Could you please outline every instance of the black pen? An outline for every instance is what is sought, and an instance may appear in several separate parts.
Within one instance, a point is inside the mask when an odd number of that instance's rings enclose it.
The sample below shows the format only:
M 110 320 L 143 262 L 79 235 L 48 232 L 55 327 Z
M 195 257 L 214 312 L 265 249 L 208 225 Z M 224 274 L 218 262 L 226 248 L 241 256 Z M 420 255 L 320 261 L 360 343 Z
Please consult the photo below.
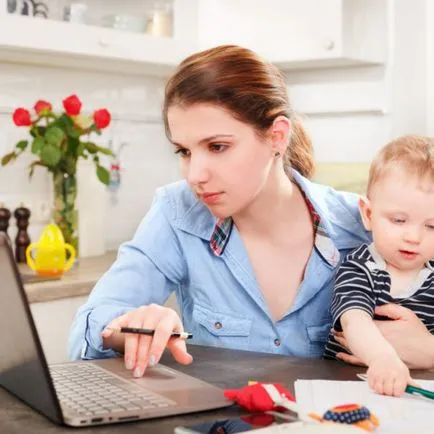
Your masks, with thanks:
M 155 334 L 155 330 L 150 329 L 138 328 L 124 327 L 119 328 L 121 329 L 113 329 L 111 330 L 117 331 L 123 333 L 139 334 L 152 336 Z M 186 332 L 172 332 L 170 336 L 171 338 L 190 339 L 194 336 L 190 333 Z

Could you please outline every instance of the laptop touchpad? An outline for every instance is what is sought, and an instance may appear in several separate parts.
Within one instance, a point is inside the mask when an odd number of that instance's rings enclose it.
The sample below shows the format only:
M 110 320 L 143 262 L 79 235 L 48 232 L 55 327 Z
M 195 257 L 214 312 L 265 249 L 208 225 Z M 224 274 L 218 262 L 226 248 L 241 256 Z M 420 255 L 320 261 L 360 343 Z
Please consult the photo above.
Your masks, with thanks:
M 201 388 L 204 385 L 198 380 L 180 373 L 175 372 L 163 366 L 160 365 L 153 368 L 148 368 L 142 378 L 133 380 L 135 383 L 141 386 L 157 391 L 169 391 Z M 127 373 L 131 376 L 131 371 Z
M 189 376 L 178 371 L 175 371 L 165 366 L 161 365 L 151 368 L 147 368 L 143 377 L 141 378 L 134 378 L 132 371 L 127 370 L 125 367 L 122 359 L 118 358 L 119 359 L 107 359 L 94 362 L 124 379 L 128 380 L 137 385 L 158 392 L 181 390 L 190 389 L 194 389 L 204 387 L 204 383 L 197 379 Z

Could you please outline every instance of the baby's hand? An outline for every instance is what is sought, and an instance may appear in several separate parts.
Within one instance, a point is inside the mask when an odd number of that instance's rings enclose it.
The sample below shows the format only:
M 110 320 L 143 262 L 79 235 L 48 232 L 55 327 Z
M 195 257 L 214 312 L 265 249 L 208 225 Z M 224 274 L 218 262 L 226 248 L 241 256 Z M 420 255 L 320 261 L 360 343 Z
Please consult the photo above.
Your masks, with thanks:
M 397 355 L 382 354 L 372 360 L 369 366 L 367 373 L 369 386 L 378 393 L 391 396 L 401 396 L 404 392 L 407 385 L 408 384 L 413 382 L 408 368 Z

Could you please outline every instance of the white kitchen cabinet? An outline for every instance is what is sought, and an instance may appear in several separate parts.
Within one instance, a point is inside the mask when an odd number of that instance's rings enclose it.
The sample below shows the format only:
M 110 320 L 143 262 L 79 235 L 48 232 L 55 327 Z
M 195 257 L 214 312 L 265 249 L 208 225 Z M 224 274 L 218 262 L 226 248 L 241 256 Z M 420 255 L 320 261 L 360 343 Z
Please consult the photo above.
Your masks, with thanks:
M 67 351 L 67 346 L 70 328 L 77 310 L 81 305 L 85 303 L 87 296 L 82 296 L 37 303 L 32 303 L 30 306 L 33 317 L 44 352 L 46 358 L 49 363 L 61 363 L 68 360 Z
M 7 0 L 0 0 L 0 61 L 39 64 L 84 69 L 129 73 L 165 75 L 170 71 L 187 55 L 196 49 L 196 32 L 191 22 L 196 22 L 197 0 L 173 0 L 173 37 L 152 36 L 145 33 L 136 33 L 91 25 L 71 23 L 64 21 L 25 16 L 7 13 L 6 4 Z M 136 2 L 132 0 L 117 3 L 128 12 L 128 3 L 133 6 Z M 87 0 L 90 3 L 96 0 Z M 99 2 L 103 8 L 104 3 Z
M 307 68 L 381 64 L 385 62 L 387 43 L 387 16 L 388 0 L 173 0 L 173 37 L 150 36 L 144 33 L 135 33 L 106 28 L 95 25 L 75 24 L 61 21 L 8 14 L 6 8 L 6 0 L 0 0 L 0 61 L 18 62 L 131 74 L 149 74 L 166 77 L 184 57 L 194 52 L 221 44 L 232 43 L 251 48 L 284 70 Z M 124 10 L 137 7 L 138 2 L 134 0 L 86 0 L 94 6 L 105 11 L 116 5 Z
M 357 65 L 380 64 L 385 62 L 387 42 L 387 0 L 277 0 L 270 1 L 257 0 L 201 0 L 199 4 L 198 33 L 200 48 L 207 48 L 220 44 L 232 43 L 245 46 L 256 51 L 282 69 L 329 67 Z

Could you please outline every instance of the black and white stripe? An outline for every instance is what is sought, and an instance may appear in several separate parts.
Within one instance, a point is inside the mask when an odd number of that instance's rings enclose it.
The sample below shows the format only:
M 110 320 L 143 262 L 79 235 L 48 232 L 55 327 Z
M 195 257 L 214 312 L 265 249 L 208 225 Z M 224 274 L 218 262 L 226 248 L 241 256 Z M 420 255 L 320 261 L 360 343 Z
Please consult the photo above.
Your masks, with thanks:
M 343 313 L 351 309 L 360 309 L 366 312 L 375 319 L 385 319 L 374 315 L 375 307 L 390 303 L 398 304 L 413 311 L 433 335 L 434 333 L 434 261 L 430 262 L 420 275 L 424 281 L 417 282 L 417 286 L 407 297 L 395 298 L 390 294 L 391 282 L 390 275 L 386 270 L 384 264 L 379 263 L 381 260 L 371 246 L 364 244 L 348 255 L 338 270 L 335 281 L 334 291 L 331 304 L 332 328 L 341 331 L 340 319 Z M 325 349 L 324 357 L 335 359 L 338 352 L 350 353 L 336 341 L 331 333 Z

